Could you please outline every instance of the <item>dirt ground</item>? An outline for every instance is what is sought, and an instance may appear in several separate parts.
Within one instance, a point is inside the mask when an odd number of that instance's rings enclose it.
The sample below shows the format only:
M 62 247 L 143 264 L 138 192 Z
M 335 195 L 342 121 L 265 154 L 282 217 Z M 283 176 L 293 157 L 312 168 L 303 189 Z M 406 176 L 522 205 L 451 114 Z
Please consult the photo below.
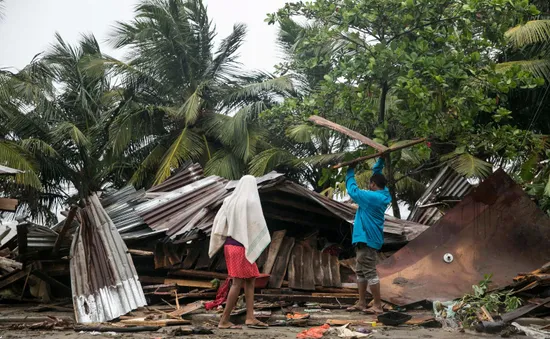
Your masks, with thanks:
M 72 314 L 68 312 L 29 312 L 28 305 L 0 305 L 0 339 L 48 338 L 57 339 L 81 339 L 104 338 L 135 338 L 139 339 L 176 338 L 171 332 L 178 327 L 165 327 L 156 332 L 146 332 L 122 334 L 98 333 L 78 333 L 73 330 L 53 331 L 19 329 L 15 330 L 10 328 L 12 324 L 10 320 L 15 317 L 22 318 L 43 316 L 67 317 L 72 318 Z M 238 330 L 217 330 L 213 325 L 217 323 L 216 314 L 199 314 L 198 317 L 193 317 L 193 325 L 212 328 L 214 334 L 186 336 L 185 338 L 208 339 L 231 339 L 246 338 L 269 339 L 292 339 L 306 328 L 292 327 L 273 327 L 263 330 L 245 328 Z M 484 335 L 469 331 L 463 332 L 447 329 L 435 329 L 410 326 L 400 327 L 375 327 L 376 332 L 370 338 L 410 339 L 415 338 L 454 339 L 493 338 L 500 338 L 500 336 Z M 319 321 L 326 316 L 334 319 L 345 319 L 350 320 L 354 318 L 365 320 L 364 316 L 342 312 L 332 311 L 327 316 L 321 315 L 311 315 Z M 331 339 L 337 339 L 337 335 L 326 335 L 322 338 Z M 235 319 L 238 323 L 242 323 L 245 319 Z M 516 338 L 526 338 L 520 336 Z
M 65 339 L 129 338 L 145 339 L 168 338 L 177 338 L 172 335 L 166 334 L 166 330 L 162 329 L 157 332 L 150 332 L 130 334 L 88 333 L 79 333 L 72 331 L 41 331 L 0 329 L 0 339 L 7 339 L 40 338 Z M 497 336 L 484 335 L 472 332 L 467 332 L 463 333 L 456 331 L 450 331 L 442 329 L 432 329 L 401 327 L 403 328 L 380 329 L 369 338 L 407 339 L 416 338 L 453 339 L 494 338 L 501 338 Z M 204 335 L 186 336 L 185 338 L 205 339 L 224 338 L 228 339 L 247 338 L 270 339 L 287 339 L 296 338 L 296 335 L 303 329 L 299 328 L 287 328 L 273 327 L 266 330 L 243 329 L 241 330 L 214 330 L 214 334 L 208 335 Z M 333 339 L 339 338 L 334 335 L 326 335 L 322 338 Z M 526 338 L 519 336 L 517 338 Z

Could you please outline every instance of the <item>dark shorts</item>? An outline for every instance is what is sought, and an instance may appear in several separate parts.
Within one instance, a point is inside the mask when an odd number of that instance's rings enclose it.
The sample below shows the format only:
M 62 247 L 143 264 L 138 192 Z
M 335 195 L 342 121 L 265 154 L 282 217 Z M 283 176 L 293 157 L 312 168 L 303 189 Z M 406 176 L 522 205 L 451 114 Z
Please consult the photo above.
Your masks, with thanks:
M 357 282 L 366 282 L 370 285 L 374 285 L 380 283 L 376 269 L 377 255 L 377 250 L 373 249 L 362 243 L 358 243 L 356 246 L 356 266 Z

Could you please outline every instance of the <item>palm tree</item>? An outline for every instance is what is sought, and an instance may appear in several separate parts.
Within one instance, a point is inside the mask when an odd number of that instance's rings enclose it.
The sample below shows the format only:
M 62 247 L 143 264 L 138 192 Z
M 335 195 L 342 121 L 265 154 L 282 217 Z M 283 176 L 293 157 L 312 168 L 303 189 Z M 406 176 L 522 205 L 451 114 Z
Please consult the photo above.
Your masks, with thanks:
M 293 90 L 292 83 L 288 77 L 273 78 L 270 74 L 245 72 L 237 60 L 238 50 L 245 38 L 246 26 L 239 24 L 235 25 L 231 34 L 223 39 L 216 50 L 214 46 L 215 30 L 207 15 L 206 9 L 201 0 L 143 0 L 136 9 L 136 17 L 129 23 L 118 23 L 112 39 L 115 47 L 129 49 L 129 61 L 125 63 L 113 60 L 103 60 L 119 72 L 125 89 L 124 96 L 132 101 L 130 109 L 115 120 L 110 132 L 109 140 L 115 154 L 131 155 L 133 171 L 132 182 L 138 185 L 158 184 L 167 178 L 176 169 L 188 160 L 198 161 L 205 164 L 206 172 L 234 179 L 247 172 L 247 164 L 254 155 L 268 146 L 264 134 L 257 124 L 257 115 Z
M 108 151 L 108 130 L 114 119 L 127 109 L 125 98 L 121 95 L 122 91 L 112 84 L 108 69 L 95 65 L 89 66 L 94 59 L 104 57 L 94 36 L 83 36 L 78 46 L 70 46 L 57 34 L 57 41 L 47 53 L 36 58 L 20 72 L 6 76 L 6 81 L 0 88 L 0 93 L 4 90 L 10 99 L 1 101 L 0 107 L 5 130 L 10 137 L 9 144 L 21 151 L 19 155 L 29 159 L 35 167 L 31 168 L 31 173 L 37 173 L 40 187 L 35 186 L 36 190 L 24 190 L 20 192 L 24 200 L 28 202 L 34 216 L 40 213 L 46 213 L 54 203 L 85 203 L 90 196 L 115 182 L 117 163 Z M 2 158 L 7 156 L 2 152 Z

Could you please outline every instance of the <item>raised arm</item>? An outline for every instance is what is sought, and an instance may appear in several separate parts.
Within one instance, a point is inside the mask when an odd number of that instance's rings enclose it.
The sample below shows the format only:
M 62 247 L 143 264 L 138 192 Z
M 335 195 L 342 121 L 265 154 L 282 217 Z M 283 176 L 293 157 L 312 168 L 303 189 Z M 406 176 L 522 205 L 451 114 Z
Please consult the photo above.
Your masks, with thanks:
M 382 174 L 383 169 L 385 164 L 384 160 L 381 156 L 377 161 L 373 168 L 372 167 L 373 174 Z
M 369 203 L 373 197 L 373 192 L 367 190 L 363 190 L 359 188 L 356 182 L 354 170 L 353 168 L 349 168 L 346 175 L 346 188 L 349 195 L 354 201 L 360 205 L 365 205 Z

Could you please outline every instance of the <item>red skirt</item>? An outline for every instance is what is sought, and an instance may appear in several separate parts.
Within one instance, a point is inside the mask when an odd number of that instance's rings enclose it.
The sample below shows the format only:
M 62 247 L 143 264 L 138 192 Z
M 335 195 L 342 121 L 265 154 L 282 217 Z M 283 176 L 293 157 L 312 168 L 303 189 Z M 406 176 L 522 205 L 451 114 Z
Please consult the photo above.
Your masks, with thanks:
M 260 276 L 259 271 L 256 263 L 250 263 L 246 258 L 245 252 L 245 248 L 240 246 L 228 245 L 224 245 L 224 253 L 229 277 L 234 278 L 245 279 L 256 278 Z

